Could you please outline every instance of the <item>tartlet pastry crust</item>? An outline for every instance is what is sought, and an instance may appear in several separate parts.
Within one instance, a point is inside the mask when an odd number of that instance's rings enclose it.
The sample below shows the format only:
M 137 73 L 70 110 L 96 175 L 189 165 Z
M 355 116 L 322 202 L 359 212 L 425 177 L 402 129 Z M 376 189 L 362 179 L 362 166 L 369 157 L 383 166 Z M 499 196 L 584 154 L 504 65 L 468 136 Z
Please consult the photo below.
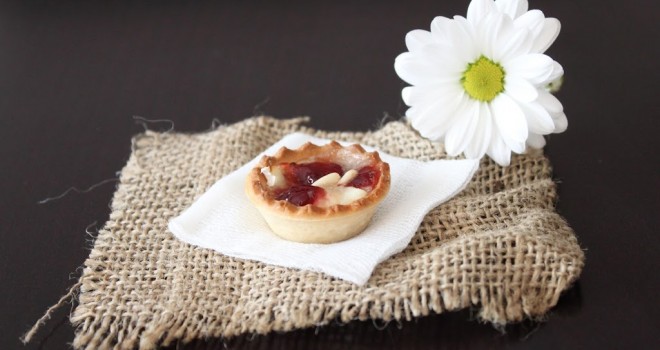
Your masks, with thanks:
M 356 144 L 345 147 L 333 141 L 325 145 L 318 146 L 309 142 L 294 150 L 283 147 L 274 156 L 264 156 L 255 168 L 251 170 L 246 179 L 245 190 L 248 197 L 257 208 L 273 231 L 282 238 L 293 241 L 307 243 L 331 243 L 341 241 L 352 237 L 363 231 L 369 223 L 378 205 L 387 195 L 391 183 L 389 165 L 381 160 L 378 152 L 366 152 L 360 145 Z M 313 205 L 297 206 L 284 200 L 276 200 L 261 169 L 265 167 L 271 167 L 279 164 L 295 162 L 299 163 L 321 161 L 337 163 L 347 170 L 360 166 L 374 166 L 380 173 L 380 177 L 365 197 L 344 205 L 339 204 L 323 207 Z

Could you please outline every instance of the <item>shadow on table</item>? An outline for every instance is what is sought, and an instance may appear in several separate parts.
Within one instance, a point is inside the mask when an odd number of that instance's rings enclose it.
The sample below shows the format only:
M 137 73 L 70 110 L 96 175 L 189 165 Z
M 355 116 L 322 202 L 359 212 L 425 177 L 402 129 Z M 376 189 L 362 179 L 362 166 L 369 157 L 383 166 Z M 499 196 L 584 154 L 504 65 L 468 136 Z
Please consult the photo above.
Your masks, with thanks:
M 220 339 L 197 340 L 187 344 L 176 344 L 166 349 L 290 349 L 399 349 L 403 348 L 420 349 L 435 349 L 446 346 L 452 348 L 490 348 L 518 342 L 524 342 L 544 327 L 544 322 L 528 320 L 499 329 L 487 324 L 478 322 L 470 309 L 462 311 L 431 315 L 410 321 L 383 323 L 376 321 L 356 321 L 345 324 L 333 324 L 326 326 L 283 333 L 273 333 L 266 335 L 246 335 L 226 340 Z M 551 312 L 550 318 L 559 318 L 568 317 L 580 311 L 582 302 L 579 282 L 561 296 L 557 306 Z

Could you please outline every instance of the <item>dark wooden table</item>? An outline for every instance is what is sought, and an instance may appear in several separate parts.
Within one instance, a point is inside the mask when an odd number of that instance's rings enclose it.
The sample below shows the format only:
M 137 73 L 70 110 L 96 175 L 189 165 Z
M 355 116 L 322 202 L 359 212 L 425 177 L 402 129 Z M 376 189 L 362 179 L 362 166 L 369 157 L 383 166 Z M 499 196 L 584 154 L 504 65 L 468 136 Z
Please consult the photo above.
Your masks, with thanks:
M 404 34 L 414 28 L 427 28 L 435 15 L 465 14 L 468 0 L 403 2 L 388 1 L 351 3 L 303 1 L 225 4 L 220 2 L 45 2 L 21 1 L 0 3 L 0 155 L 1 162 L 0 291 L 0 349 L 20 348 L 18 337 L 76 281 L 98 228 L 107 220 L 114 184 L 106 183 L 85 194 L 72 193 L 60 199 L 39 205 L 38 200 L 58 195 L 71 186 L 83 188 L 116 176 L 129 157 L 131 136 L 144 130 L 132 117 L 173 120 L 175 131 L 198 132 L 210 128 L 214 120 L 228 124 L 261 112 L 283 118 L 310 114 L 313 127 L 342 130 L 372 130 L 385 115 L 398 120 L 405 111 L 399 92 L 404 85 L 393 71 L 393 59 L 404 50 Z M 658 4 L 652 1 L 532 1 L 531 6 L 563 21 L 562 35 L 548 53 L 566 68 L 566 81 L 559 96 L 567 111 L 569 126 L 567 133 L 551 136 L 546 149 L 561 187 L 558 211 L 570 222 L 586 252 L 587 265 L 579 282 L 563 296 L 544 324 L 528 322 L 506 328 L 506 334 L 474 320 L 469 311 L 431 316 L 414 321 L 384 325 L 361 322 L 286 333 L 234 339 L 224 344 L 229 348 L 434 349 L 438 348 L 625 349 L 660 347 L 660 305 L 658 299 L 660 259 L 658 231 L 660 142 L 658 26 Z M 67 349 L 74 336 L 67 317 L 72 306 L 67 305 L 56 313 L 27 348 Z M 222 341 L 192 343 L 191 348 L 223 347 Z M 169 122 L 149 123 L 150 129 L 167 130 Z

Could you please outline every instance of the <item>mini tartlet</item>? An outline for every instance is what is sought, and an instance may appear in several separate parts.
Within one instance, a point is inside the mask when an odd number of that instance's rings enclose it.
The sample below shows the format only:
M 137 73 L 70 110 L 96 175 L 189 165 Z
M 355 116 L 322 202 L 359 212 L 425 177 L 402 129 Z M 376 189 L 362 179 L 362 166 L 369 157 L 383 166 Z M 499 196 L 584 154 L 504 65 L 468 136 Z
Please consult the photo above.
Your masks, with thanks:
M 366 152 L 360 145 L 356 144 L 345 147 L 334 141 L 319 147 L 309 142 L 294 150 L 283 147 L 273 156 L 264 156 L 255 168 L 251 170 L 247 177 L 245 190 L 248 197 L 259 211 L 273 232 L 286 240 L 305 243 L 331 243 L 346 240 L 360 233 L 367 227 L 379 204 L 387 195 L 391 182 L 389 165 L 381 160 L 378 152 Z

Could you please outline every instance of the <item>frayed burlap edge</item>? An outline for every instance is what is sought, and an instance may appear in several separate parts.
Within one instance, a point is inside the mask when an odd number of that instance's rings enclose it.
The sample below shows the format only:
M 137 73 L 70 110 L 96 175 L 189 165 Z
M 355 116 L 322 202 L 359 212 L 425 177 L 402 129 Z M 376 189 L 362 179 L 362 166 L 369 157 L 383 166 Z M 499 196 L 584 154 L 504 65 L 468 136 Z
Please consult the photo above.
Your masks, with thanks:
M 584 256 L 572 231 L 564 220 L 554 212 L 556 193 L 549 162 L 540 152 L 513 157 L 511 166 L 502 168 L 485 158 L 470 184 L 460 195 L 430 212 L 405 250 L 379 265 L 368 283 L 361 287 L 317 273 L 289 269 L 227 257 L 177 241 L 166 229 L 168 220 L 181 212 L 218 179 L 237 168 L 286 134 L 299 130 L 320 137 L 357 142 L 377 147 L 390 154 L 424 160 L 447 158 L 441 146 L 423 139 L 403 122 L 389 122 L 377 131 L 364 133 L 319 131 L 303 126 L 305 118 L 279 120 L 267 117 L 257 117 L 201 134 L 188 134 L 147 132 L 135 138 L 133 150 L 113 199 L 110 219 L 101 231 L 87 260 L 80 284 L 79 304 L 70 319 L 76 328 L 75 348 L 153 348 L 170 343 L 208 337 L 231 337 L 245 333 L 268 333 L 354 320 L 408 320 L 434 312 L 439 313 L 470 307 L 476 309 L 481 320 L 499 325 L 542 316 L 557 303 L 559 296 L 578 278 L 584 263 Z

